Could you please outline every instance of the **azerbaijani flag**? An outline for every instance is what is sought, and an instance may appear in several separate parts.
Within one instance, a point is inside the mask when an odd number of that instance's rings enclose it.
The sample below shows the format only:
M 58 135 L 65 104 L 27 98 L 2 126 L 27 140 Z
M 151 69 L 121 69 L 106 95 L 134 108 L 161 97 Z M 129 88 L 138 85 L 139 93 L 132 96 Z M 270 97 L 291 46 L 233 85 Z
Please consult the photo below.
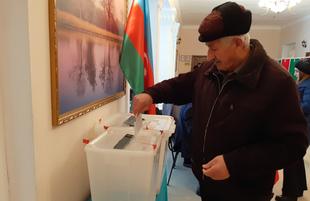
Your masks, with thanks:
M 151 35 L 150 22 L 150 18 L 148 0 L 134 0 L 130 11 L 126 27 L 123 44 L 120 66 L 124 74 L 135 94 L 140 94 L 147 88 L 154 85 L 154 79 L 152 65 L 153 65 L 152 52 Z M 150 110 L 147 111 L 148 114 L 156 114 L 155 105 L 153 104 Z

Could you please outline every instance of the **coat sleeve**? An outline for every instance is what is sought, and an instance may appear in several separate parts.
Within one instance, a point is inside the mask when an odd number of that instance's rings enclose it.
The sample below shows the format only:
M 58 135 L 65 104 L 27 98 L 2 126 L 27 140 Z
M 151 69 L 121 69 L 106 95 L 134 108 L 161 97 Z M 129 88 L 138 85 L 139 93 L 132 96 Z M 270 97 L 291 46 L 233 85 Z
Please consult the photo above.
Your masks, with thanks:
M 176 105 L 182 105 L 187 103 L 192 102 L 192 100 L 196 77 L 201 73 L 202 73 L 200 69 L 196 69 L 195 71 L 183 74 L 181 74 L 177 77 L 167 80 L 165 80 L 145 90 L 144 93 L 148 93 L 153 99 L 153 103 L 172 103 Z
M 231 176 L 257 176 L 269 173 L 285 167 L 300 159 L 302 159 L 306 152 L 308 145 L 308 141 L 306 136 L 307 126 L 300 105 L 299 94 L 294 80 L 289 77 L 287 77 L 275 86 L 273 99 L 270 104 L 265 113 L 265 117 L 263 121 L 261 130 L 263 130 L 264 140 L 239 148 L 229 153 L 224 154 L 224 159 L 229 172 Z

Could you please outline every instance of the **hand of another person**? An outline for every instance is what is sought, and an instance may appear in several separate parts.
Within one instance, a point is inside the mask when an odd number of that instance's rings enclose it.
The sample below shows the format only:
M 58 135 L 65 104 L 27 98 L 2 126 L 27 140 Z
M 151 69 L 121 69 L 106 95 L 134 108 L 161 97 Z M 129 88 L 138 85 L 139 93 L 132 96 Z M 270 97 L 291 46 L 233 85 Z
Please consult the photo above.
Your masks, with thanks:
M 223 155 L 219 155 L 221 156 L 217 156 L 208 163 L 203 165 L 202 164 L 202 168 L 203 174 L 209 177 L 214 180 L 224 180 L 230 177 L 226 164 L 224 160 Z
M 153 100 L 151 96 L 150 95 L 146 93 L 141 93 L 143 94 L 136 95 L 134 96 L 133 103 L 133 111 L 134 115 L 138 115 L 151 108 L 152 104 L 153 104 Z

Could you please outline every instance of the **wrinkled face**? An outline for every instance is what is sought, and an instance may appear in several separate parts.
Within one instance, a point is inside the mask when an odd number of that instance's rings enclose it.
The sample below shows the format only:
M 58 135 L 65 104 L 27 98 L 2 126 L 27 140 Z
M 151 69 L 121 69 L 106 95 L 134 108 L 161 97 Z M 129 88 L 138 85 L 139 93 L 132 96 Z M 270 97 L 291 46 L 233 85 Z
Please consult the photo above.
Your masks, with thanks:
M 236 46 L 234 42 L 231 42 L 231 44 L 223 44 L 220 40 L 217 40 L 213 41 L 204 43 L 209 47 L 207 54 L 207 60 L 212 61 L 214 61 L 216 65 L 219 70 L 224 71 L 233 72 L 238 66 L 238 58 L 236 54 Z
M 294 76 L 297 77 L 297 81 L 299 81 L 300 77 L 300 74 L 298 69 L 296 68 L 295 67 Z

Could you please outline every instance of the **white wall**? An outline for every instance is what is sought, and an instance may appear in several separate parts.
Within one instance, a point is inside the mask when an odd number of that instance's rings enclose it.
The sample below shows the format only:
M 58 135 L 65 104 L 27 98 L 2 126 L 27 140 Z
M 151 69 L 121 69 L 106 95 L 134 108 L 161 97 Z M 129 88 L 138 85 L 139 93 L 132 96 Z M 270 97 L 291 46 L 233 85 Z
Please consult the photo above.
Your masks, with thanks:
M 276 59 L 280 57 L 282 51 L 280 51 L 279 46 L 280 41 L 281 29 L 276 27 L 274 28 L 269 28 L 271 27 L 265 28 L 260 28 L 252 27 L 250 31 L 249 32 L 251 38 L 259 40 L 259 41 L 263 46 L 267 53 L 271 58 Z
M 184 28 L 181 27 L 180 31 L 179 36 L 182 39 L 180 44 L 178 45 L 179 53 L 180 56 L 179 59 L 181 58 L 181 55 L 199 55 L 204 56 L 202 55 L 207 55 L 207 47 L 205 44 L 198 41 L 199 34 L 198 31 L 198 27 L 194 27 Z M 179 61 L 178 74 L 183 73 L 191 71 L 191 65 L 188 65 L 188 63 Z
M 82 139 L 95 137 L 92 131 L 95 122 L 103 116 L 107 117 L 115 112 L 127 112 L 128 104 L 127 105 L 128 95 L 67 123 L 58 127 L 52 127 L 51 108 L 50 61 L 48 11 L 48 1 L 25 0 L 2 0 L 0 7 L 1 24 L 0 41 L 0 78 L 2 102 L 0 112 L 3 111 L 3 121 L 0 117 L 1 130 L 0 141 L 5 135 L 10 194 L 10 201 L 53 201 L 57 200 L 76 201 L 84 201 L 89 197 L 90 193 L 86 156 Z M 0 162 L 1 168 L 0 173 L 5 172 L 1 158 Z
M 295 49 L 295 57 L 305 57 L 305 53 L 310 51 L 310 15 L 308 15 L 300 20 L 287 26 L 282 28 L 281 33 L 279 48 L 280 49 L 282 49 L 282 46 L 285 45 L 289 44 L 294 43 L 296 44 Z M 307 42 L 307 46 L 306 48 L 302 47 L 301 41 L 305 39 Z
M 29 201 L 36 201 L 35 161 L 34 152 L 34 142 L 32 114 L 31 79 L 29 51 L 28 1 L 18 0 L 1 1 L 0 12 L 1 21 L 0 44 L 0 77 L 3 118 L 3 122 L 5 145 L 9 183 L 9 191 L 10 201 L 18 201 L 22 200 Z

